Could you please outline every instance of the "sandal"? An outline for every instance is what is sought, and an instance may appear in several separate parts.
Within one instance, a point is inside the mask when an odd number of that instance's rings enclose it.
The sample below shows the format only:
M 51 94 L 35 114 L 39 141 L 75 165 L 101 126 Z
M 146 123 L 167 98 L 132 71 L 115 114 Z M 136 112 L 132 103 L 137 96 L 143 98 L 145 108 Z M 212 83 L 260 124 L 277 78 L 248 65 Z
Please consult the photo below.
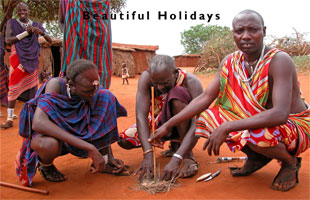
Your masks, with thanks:
M 43 178 L 48 181 L 53 182 L 61 182 L 67 180 L 67 179 L 62 173 L 58 171 L 56 167 L 52 164 L 44 166 L 40 163 L 38 163 L 38 170 Z
M 9 120 L 6 121 L 6 122 L 1 125 L 1 129 L 7 129 L 13 127 L 13 121 Z
M 296 166 L 288 166 L 282 163 L 282 166 L 276 177 L 274 179 L 271 186 L 273 188 L 271 189 L 282 191 L 288 191 L 294 187 L 299 183 L 298 174 L 299 170 L 301 166 L 301 162 L 302 158 L 301 157 L 297 157 L 297 161 Z M 296 173 L 291 173 L 291 174 L 286 176 L 281 180 L 279 180 L 278 184 L 284 183 L 287 182 L 294 176 L 296 177 L 296 182 L 292 185 L 286 188 L 279 188 L 274 186 L 274 185 L 280 174 L 283 169 L 286 169 L 294 171 Z
M 183 165 L 181 170 L 180 171 L 180 175 L 178 175 L 182 178 L 186 178 L 191 177 L 197 174 L 199 167 L 199 163 L 193 159 L 189 158 L 185 158 L 183 161 Z M 191 164 L 187 164 L 190 162 L 191 160 Z

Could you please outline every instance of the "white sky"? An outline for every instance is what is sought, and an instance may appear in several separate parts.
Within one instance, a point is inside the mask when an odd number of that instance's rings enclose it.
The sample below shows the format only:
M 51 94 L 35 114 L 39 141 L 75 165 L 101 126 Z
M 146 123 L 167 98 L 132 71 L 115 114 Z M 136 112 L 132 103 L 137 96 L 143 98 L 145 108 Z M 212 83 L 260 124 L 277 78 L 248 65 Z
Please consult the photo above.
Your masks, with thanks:
M 310 0 L 304 0 L 287 1 L 281 0 L 193 0 L 127 0 L 127 7 L 121 11 L 125 14 L 129 13 L 130 17 L 129 19 L 120 20 L 117 14 L 117 20 L 112 20 L 112 41 L 119 43 L 147 45 L 159 45 L 158 54 L 166 54 L 173 56 L 184 53 L 184 49 L 180 42 L 181 40 L 181 32 L 190 28 L 190 26 L 194 26 L 199 24 L 227 26 L 231 28 L 231 22 L 234 16 L 239 12 L 245 9 L 252 9 L 258 12 L 263 16 L 265 24 L 267 28 L 267 35 L 276 35 L 277 37 L 290 36 L 294 32 L 293 27 L 302 33 L 307 33 L 308 39 L 310 35 Z M 184 19 L 186 11 L 188 17 L 196 11 L 197 16 L 204 14 L 207 19 L 207 14 L 220 14 L 220 19 L 216 20 L 214 15 L 209 23 L 205 20 L 198 20 Z M 181 10 L 183 20 L 177 19 L 173 20 L 169 19 L 165 20 L 163 18 L 159 21 L 158 16 L 159 11 L 162 13 L 167 11 L 168 17 L 172 14 L 178 15 Z M 144 14 L 144 20 L 137 20 L 137 14 Z M 132 19 L 132 13 L 136 11 L 135 19 Z M 149 20 L 146 19 L 146 14 L 149 10 Z

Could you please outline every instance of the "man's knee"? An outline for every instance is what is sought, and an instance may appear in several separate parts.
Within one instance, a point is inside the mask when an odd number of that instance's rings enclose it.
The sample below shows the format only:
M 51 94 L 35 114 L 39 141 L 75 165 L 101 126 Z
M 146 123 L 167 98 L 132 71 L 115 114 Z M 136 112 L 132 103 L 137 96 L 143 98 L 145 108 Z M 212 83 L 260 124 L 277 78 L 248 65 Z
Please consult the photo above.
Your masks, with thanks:
M 36 137 L 31 141 L 31 149 L 32 149 L 38 153 L 41 154 L 39 153 L 51 154 L 55 155 L 60 153 L 61 146 L 60 142 L 56 139 L 51 137 L 48 137 L 40 135 Z
M 185 108 L 185 107 L 188 105 L 183 102 L 177 99 L 173 99 L 171 102 L 171 104 L 172 114 L 175 115 Z
M 131 150 L 129 149 L 138 148 L 132 144 L 128 141 L 122 138 L 121 138 L 119 142 L 118 141 L 118 145 L 124 149 Z

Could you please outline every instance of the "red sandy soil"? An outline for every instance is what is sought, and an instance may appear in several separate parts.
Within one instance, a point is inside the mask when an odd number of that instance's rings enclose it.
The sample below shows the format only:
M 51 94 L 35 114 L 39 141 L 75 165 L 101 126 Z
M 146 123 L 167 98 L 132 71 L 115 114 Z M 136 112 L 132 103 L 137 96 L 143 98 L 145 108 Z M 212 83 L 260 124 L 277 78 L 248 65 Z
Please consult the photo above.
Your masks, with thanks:
M 309 150 L 302 154 L 302 166 L 299 173 L 299 183 L 295 188 L 288 192 L 273 191 L 270 186 L 273 180 L 280 168 L 279 164 L 274 160 L 259 171 L 247 177 L 232 177 L 227 166 L 242 166 L 242 162 L 221 163 L 209 164 L 218 158 L 214 156 L 208 156 L 206 152 L 201 150 L 205 139 L 200 139 L 194 150 L 195 157 L 200 164 L 200 168 L 197 175 L 192 178 L 182 179 L 178 180 L 179 186 L 166 193 L 161 193 L 153 195 L 144 191 L 136 191 L 138 177 L 133 175 L 121 177 L 102 173 L 93 174 L 88 171 L 91 163 L 91 159 L 81 159 L 70 155 L 66 155 L 55 160 L 55 166 L 68 177 L 67 181 L 59 183 L 53 183 L 46 181 L 37 173 L 34 179 L 32 187 L 49 191 L 49 195 L 44 195 L 22 191 L 0 186 L 1 199 L 310 199 L 309 184 L 310 186 L 309 169 Z M 18 120 L 14 120 L 15 127 L 7 130 L 1 130 L 0 138 L 1 150 L 1 181 L 20 185 L 15 172 L 14 160 L 17 152 L 21 145 L 22 140 L 18 133 Z M 129 79 L 130 85 L 122 85 L 122 79 L 118 77 L 112 77 L 112 83 L 111 90 L 116 96 L 122 105 L 126 106 L 128 113 L 128 117 L 118 119 L 118 127 L 120 131 L 130 126 L 135 123 L 135 96 L 137 88 L 138 77 Z M 127 164 L 136 170 L 142 160 L 142 149 L 126 150 L 121 149 L 117 144 L 113 144 L 112 146 L 115 157 L 123 160 Z M 300 75 L 299 79 L 304 96 L 307 102 L 310 102 L 310 81 L 309 76 L 304 75 Z M 210 182 L 196 182 L 196 178 L 205 173 L 211 172 L 215 172 L 219 167 L 222 171 L 220 175 Z M 220 156 L 245 156 L 242 152 L 233 154 L 224 143 L 221 149 Z M 162 170 L 169 159 L 164 157 L 160 154 L 161 149 L 156 150 L 157 160 Z M 212 75 L 197 75 L 202 82 L 205 89 L 214 76 Z M 19 113 L 23 103 L 17 102 L 16 113 Z M 2 114 L 6 114 L 6 108 L 1 107 Z M 1 124 L 7 117 L 1 117 Z M 187 68 L 188 72 L 193 70 Z

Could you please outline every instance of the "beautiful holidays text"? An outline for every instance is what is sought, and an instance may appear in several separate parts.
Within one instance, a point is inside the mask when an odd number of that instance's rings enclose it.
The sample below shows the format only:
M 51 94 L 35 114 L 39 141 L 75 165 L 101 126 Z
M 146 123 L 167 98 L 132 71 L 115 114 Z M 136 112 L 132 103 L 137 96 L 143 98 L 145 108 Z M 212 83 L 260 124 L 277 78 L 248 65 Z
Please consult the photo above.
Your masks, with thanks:
M 154 19 L 154 17 L 158 20 L 199 20 L 209 22 L 212 20 L 219 20 L 220 18 L 220 14 L 218 13 L 203 13 L 195 11 L 178 11 L 174 13 L 166 11 L 158 11 L 156 14 L 149 11 L 142 12 L 132 11 L 126 11 L 125 13 L 119 12 L 121 13 L 111 13 L 110 16 L 106 14 L 100 15 L 97 13 L 92 13 L 87 11 L 83 11 L 83 19 L 86 20 L 92 19 L 95 20 L 100 18 L 106 20 L 110 19 L 113 20 L 147 20 Z

